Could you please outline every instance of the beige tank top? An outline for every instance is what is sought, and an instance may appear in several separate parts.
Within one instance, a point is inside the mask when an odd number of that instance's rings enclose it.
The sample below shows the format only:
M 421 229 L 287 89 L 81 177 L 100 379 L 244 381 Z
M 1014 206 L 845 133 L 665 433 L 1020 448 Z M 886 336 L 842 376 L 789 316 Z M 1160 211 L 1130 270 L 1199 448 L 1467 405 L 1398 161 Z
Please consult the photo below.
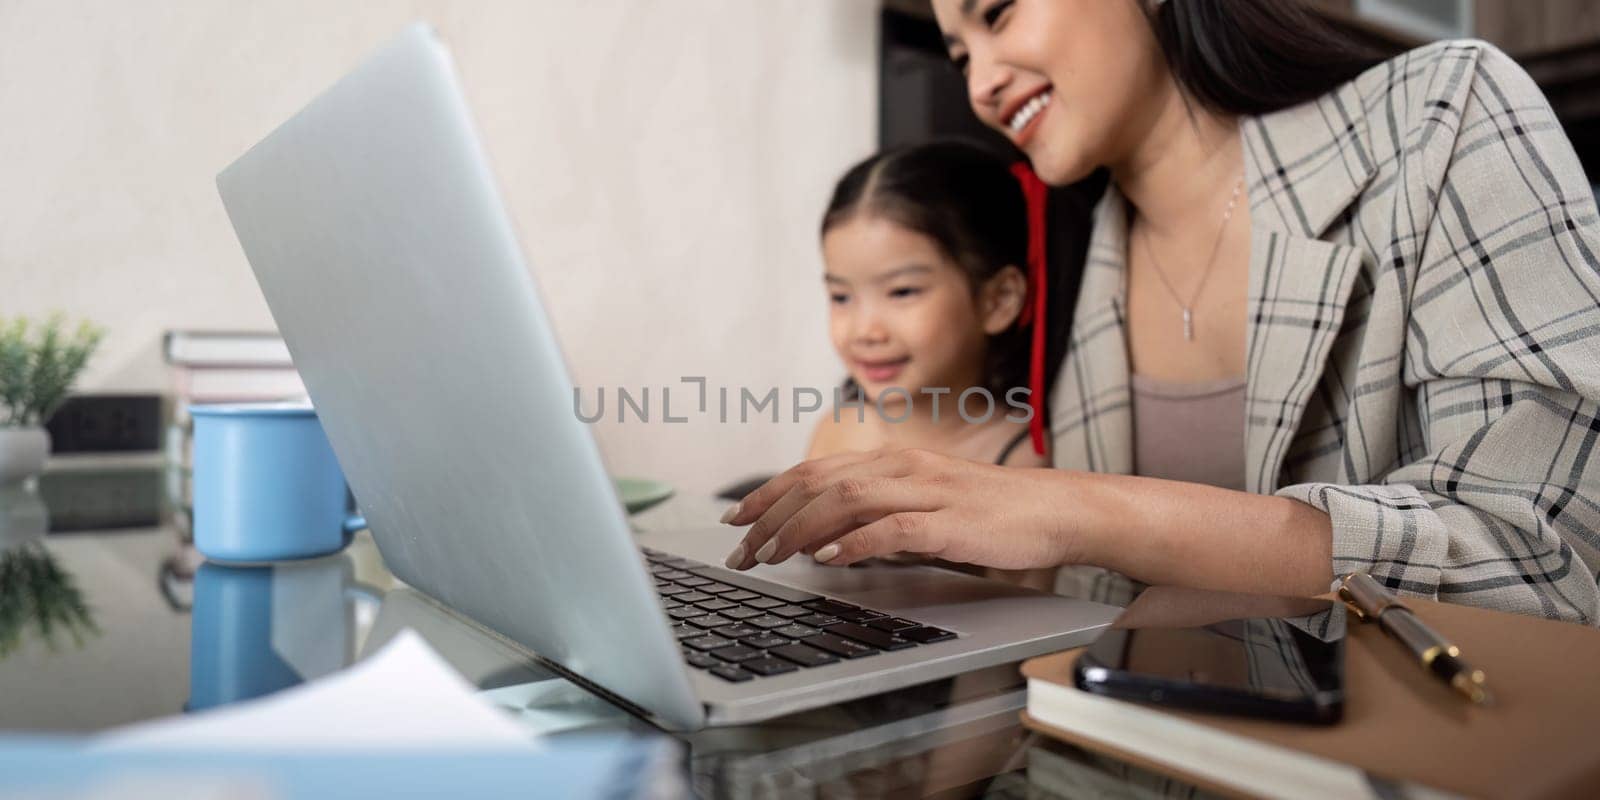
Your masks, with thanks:
M 1245 486 L 1245 448 L 1244 444 L 1246 379 L 1242 377 L 1194 383 L 1163 381 L 1136 374 L 1132 376 L 1132 412 L 1136 475 L 1205 484 L 1242 491 Z

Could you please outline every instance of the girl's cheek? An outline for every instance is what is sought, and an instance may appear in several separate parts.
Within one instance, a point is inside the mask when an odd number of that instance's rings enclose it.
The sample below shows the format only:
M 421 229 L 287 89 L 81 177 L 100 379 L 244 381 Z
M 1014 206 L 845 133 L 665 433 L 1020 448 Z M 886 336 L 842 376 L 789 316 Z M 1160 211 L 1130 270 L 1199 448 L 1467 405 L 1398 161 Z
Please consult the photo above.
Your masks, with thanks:
M 836 306 L 830 311 L 829 324 L 829 334 L 832 345 L 838 350 L 842 350 L 845 343 L 849 326 L 848 320 Z

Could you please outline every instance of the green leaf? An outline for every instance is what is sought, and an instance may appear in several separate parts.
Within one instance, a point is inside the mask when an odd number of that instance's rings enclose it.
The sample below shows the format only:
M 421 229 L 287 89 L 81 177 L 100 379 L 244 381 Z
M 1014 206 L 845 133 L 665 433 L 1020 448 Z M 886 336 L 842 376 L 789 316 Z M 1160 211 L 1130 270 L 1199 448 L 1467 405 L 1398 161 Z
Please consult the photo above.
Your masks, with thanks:
M 103 329 L 82 320 L 70 335 L 64 333 L 67 318 L 60 312 L 51 315 L 43 324 L 31 325 L 27 319 L 20 317 L 0 325 L 0 425 L 26 426 L 44 424 L 67 396 L 73 383 L 85 367 L 104 334 Z

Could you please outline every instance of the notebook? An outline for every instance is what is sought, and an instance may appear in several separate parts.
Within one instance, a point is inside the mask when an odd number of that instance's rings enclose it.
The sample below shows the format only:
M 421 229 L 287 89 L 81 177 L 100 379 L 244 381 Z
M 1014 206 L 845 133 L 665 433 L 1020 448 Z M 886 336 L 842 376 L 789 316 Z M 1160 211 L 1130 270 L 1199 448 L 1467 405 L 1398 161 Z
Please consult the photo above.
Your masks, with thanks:
M 1413 783 L 1470 796 L 1534 798 L 1595 797 L 1600 785 L 1600 631 L 1584 626 L 1406 597 L 1418 616 L 1460 646 L 1465 657 L 1485 672 L 1496 703 L 1487 707 L 1473 706 L 1424 671 L 1406 649 L 1373 623 L 1360 623 L 1352 616 L 1346 658 L 1347 694 L 1343 721 L 1333 726 L 1302 725 L 1169 709 L 1088 694 L 1073 687 L 1071 671 L 1080 649 L 1032 659 L 1022 665 L 1029 684 L 1025 725 L 1048 736 L 1216 791 L 1266 796 L 1372 795 L 1372 778 Z M 1130 607 L 1149 619 L 1163 613 L 1184 614 L 1180 590 L 1150 589 Z

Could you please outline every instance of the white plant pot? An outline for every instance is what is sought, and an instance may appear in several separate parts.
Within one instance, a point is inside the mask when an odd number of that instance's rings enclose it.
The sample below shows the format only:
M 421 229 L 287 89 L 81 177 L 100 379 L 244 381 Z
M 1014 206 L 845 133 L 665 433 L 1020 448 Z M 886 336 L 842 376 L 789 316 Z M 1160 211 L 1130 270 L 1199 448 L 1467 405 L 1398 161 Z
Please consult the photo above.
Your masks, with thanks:
M 0 486 L 0 553 L 43 537 L 49 529 L 49 516 L 47 507 L 36 491 L 19 483 L 4 486 Z
M 49 455 L 51 446 L 49 435 L 41 426 L 24 427 L 0 427 L 0 486 L 18 483 L 42 472 Z

